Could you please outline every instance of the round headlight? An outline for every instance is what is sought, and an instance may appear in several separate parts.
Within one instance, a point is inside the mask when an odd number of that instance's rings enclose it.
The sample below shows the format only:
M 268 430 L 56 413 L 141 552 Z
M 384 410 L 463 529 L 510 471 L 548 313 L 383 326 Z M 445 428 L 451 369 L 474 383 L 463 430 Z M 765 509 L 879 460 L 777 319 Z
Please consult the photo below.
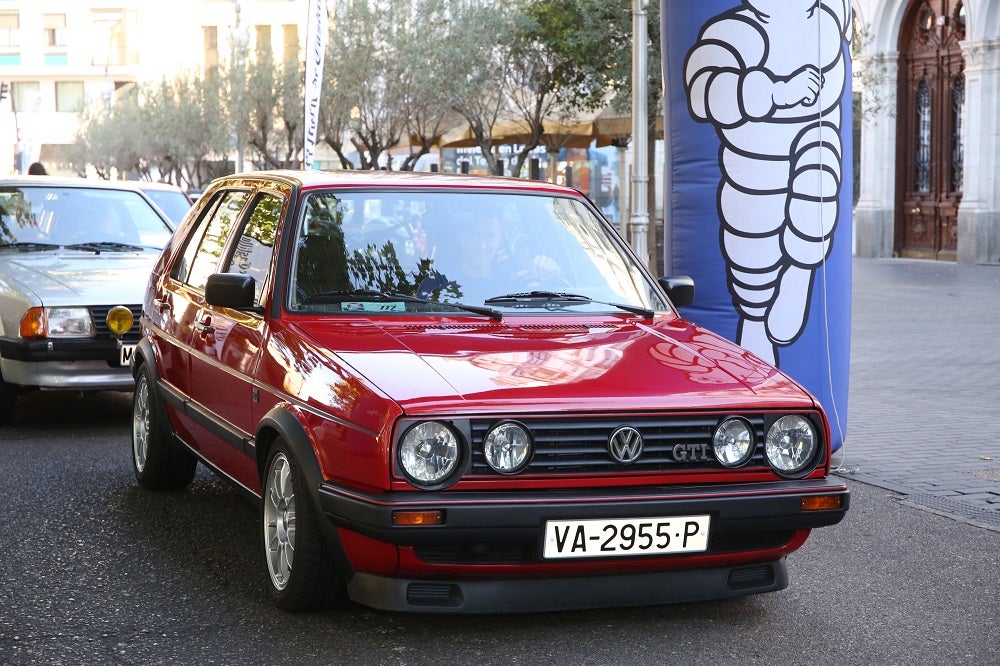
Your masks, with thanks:
M 765 452 L 771 466 L 781 474 L 797 474 L 809 466 L 815 458 L 819 443 L 815 430 L 808 419 L 797 415 L 789 415 L 778 419 L 770 428 L 765 439 Z
M 721 464 L 727 467 L 736 467 L 742 465 L 752 456 L 755 446 L 754 432 L 752 426 L 745 420 L 741 418 L 728 418 L 717 427 L 713 436 L 713 447 L 715 456 Z
M 399 447 L 399 462 L 404 473 L 414 482 L 421 485 L 432 486 L 443 482 L 457 467 L 460 455 L 459 437 L 444 423 L 428 421 L 419 423 L 410 428 L 401 439 Z
M 121 335 L 125 333 L 132 327 L 134 320 L 132 313 L 127 307 L 121 306 L 116 306 L 110 309 L 106 317 L 106 322 L 110 331 L 117 335 Z
M 486 462 L 494 470 L 502 474 L 513 474 L 523 469 L 530 461 L 533 451 L 533 444 L 529 433 L 525 427 L 515 422 L 504 422 L 491 429 L 484 440 L 483 451 Z

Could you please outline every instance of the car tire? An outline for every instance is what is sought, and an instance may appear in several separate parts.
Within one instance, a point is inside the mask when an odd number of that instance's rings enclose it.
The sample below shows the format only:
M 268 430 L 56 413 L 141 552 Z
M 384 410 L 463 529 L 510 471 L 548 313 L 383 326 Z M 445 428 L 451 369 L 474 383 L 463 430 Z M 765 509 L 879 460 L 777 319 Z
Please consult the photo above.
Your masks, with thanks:
M 264 563 L 273 600 L 278 607 L 290 612 L 313 611 L 341 605 L 346 597 L 343 578 L 337 570 L 329 545 L 325 542 L 320 527 L 320 516 L 308 494 L 306 480 L 290 448 L 282 439 L 278 438 L 273 444 L 269 452 L 262 491 L 261 521 Z
M 0 424 L 8 424 L 12 419 L 14 414 L 16 401 L 18 394 L 18 387 L 7 383 L 0 376 Z
M 189 485 L 195 475 L 197 460 L 191 453 L 176 443 L 168 432 L 165 418 L 157 402 L 153 388 L 154 384 L 148 364 L 143 363 L 137 374 L 133 397 L 132 460 L 135 477 L 142 487 L 153 490 L 179 490 Z

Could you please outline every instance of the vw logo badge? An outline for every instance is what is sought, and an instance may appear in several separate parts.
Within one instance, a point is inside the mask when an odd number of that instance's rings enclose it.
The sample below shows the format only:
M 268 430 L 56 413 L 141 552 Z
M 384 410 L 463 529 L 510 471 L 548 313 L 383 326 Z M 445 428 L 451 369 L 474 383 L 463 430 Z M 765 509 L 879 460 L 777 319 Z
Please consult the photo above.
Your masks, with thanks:
M 609 438 L 608 443 L 609 454 L 614 461 L 620 464 L 631 464 L 639 458 L 643 449 L 643 439 L 639 431 L 630 426 L 622 426 L 615 430 Z

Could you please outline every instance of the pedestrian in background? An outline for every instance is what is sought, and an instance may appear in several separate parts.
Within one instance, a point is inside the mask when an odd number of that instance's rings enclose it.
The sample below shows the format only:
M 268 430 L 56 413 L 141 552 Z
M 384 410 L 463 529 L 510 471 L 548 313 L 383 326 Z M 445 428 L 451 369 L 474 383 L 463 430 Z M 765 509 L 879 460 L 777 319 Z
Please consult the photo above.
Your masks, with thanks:
M 28 175 L 48 175 L 47 171 L 42 163 L 38 162 L 33 162 L 29 167 L 28 171 Z

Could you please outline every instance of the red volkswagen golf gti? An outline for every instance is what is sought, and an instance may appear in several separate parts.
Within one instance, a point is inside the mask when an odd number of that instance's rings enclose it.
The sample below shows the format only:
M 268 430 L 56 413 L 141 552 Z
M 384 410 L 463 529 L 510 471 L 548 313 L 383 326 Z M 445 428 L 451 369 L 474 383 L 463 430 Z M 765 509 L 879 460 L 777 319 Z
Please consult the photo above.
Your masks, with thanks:
M 787 585 L 785 557 L 803 545 L 811 529 L 839 523 L 848 508 L 848 487 L 830 474 L 830 428 L 821 406 L 797 383 L 736 345 L 681 318 L 675 309 L 692 301 L 695 286 L 687 277 L 654 279 L 586 197 L 572 189 L 535 181 L 412 173 L 283 171 L 231 176 L 215 182 L 180 226 L 151 274 L 143 305 L 141 340 L 134 354 L 133 463 L 138 483 L 149 489 L 180 489 L 191 482 L 199 461 L 244 490 L 258 503 L 263 562 L 275 603 L 288 610 L 311 610 L 351 600 L 382 609 L 424 612 L 515 612 L 654 604 L 778 591 Z

